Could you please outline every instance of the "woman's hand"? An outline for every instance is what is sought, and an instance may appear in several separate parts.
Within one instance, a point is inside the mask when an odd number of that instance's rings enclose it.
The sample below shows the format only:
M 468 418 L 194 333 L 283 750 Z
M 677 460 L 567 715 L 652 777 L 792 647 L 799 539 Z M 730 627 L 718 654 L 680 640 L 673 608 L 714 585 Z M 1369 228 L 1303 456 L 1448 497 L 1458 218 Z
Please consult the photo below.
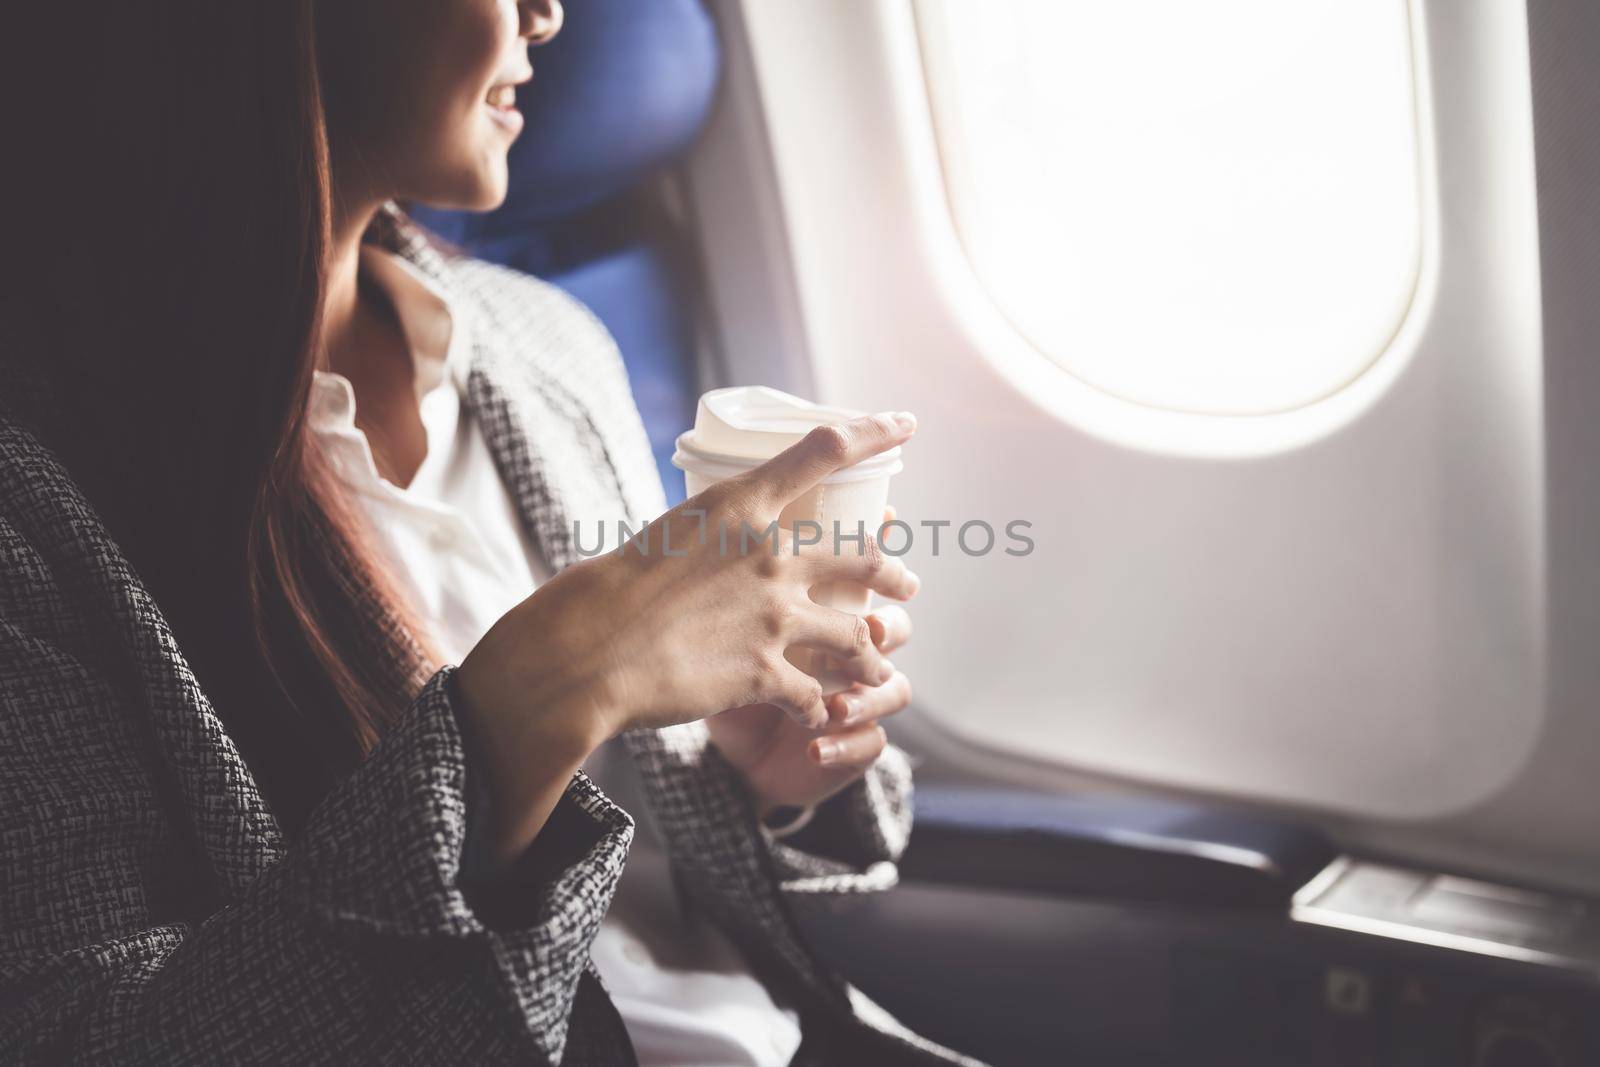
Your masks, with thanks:
M 467 726 L 484 758 L 497 824 L 493 837 L 501 854 L 511 856 L 531 842 L 582 759 L 607 738 L 627 728 L 664 726 L 699 719 L 732 707 L 770 703 L 797 724 L 819 729 L 831 721 L 818 683 L 786 660 L 784 650 L 798 645 L 828 653 L 854 682 L 879 689 L 893 674 L 864 618 L 813 603 L 807 591 L 818 582 L 853 581 L 892 599 L 906 599 L 915 589 L 916 577 L 869 539 L 864 553 L 837 554 L 818 546 L 797 553 L 791 537 L 762 537 L 786 505 L 831 473 L 905 442 L 916 428 L 910 416 L 878 415 L 818 428 L 774 459 L 744 474 L 720 482 L 656 519 L 636 540 L 607 554 L 569 566 L 497 622 L 461 664 L 455 684 Z
M 824 801 L 863 775 L 883 752 L 887 738 L 879 721 L 908 707 L 913 693 L 907 676 L 895 669 L 885 682 L 874 686 L 857 681 L 849 688 L 826 698 L 829 720 L 821 729 L 808 728 L 768 703 L 734 708 L 711 717 L 707 722 L 712 742 L 744 779 L 760 813 L 784 806 L 806 807 Z M 890 604 L 866 615 L 874 647 L 885 655 L 904 645 L 911 635 L 911 619 L 903 607 Z M 885 511 L 885 523 L 896 517 L 892 507 Z

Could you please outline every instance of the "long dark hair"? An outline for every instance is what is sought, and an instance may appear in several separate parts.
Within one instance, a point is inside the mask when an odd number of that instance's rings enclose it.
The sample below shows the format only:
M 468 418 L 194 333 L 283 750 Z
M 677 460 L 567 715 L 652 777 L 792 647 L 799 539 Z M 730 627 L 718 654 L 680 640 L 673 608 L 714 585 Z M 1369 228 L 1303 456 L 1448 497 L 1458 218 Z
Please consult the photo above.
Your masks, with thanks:
M 46 342 L 34 354 L 65 414 L 47 434 L 166 614 L 185 656 L 291 832 L 330 785 L 357 763 L 415 692 L 427 660 L 361 526 L 309 438 L 306 421 L 330 242 L 329 129 L 319 86 L 315 0 L 161 0 L 149 4 L 27 5 L 40 26 L 10 32 L 8 67 L 21 83 L 8 93 L 6 135 L 17 143 L 7 289 L 43 327 Z

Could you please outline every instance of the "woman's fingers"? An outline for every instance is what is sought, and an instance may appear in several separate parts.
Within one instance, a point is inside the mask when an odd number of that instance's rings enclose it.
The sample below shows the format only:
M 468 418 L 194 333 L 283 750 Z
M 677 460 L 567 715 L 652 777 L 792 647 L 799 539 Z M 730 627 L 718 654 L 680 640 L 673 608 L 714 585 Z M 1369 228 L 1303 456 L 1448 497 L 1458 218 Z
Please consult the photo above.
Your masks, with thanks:
M 897 600 L 908 600 L 920 587 L 920 578 L 897 557 L 886 554 L 870 534 L 859 543 L 859 550 L 827 551 L 826 546 L 804 553 L 799 557 L 807 579 L 813 583 L 821 581 L 848 581 L 858 583 L 879 594 Z
M 873 723 L 851 731 L 825 735 L 810 742 L 807 753 L 814 762 L 827 769 L 859 773 L 869 767 L 882 754 L 888 738 L 880 725 Z
M 908 612 L 902 607 L 896 604 L 890 604 L 876 609 L 866 616 L 871 631 L 873 644 L 880 652 L 889 653 L 903 646 L 910 638 L 912 631 L 912 623 Z
M 895 671 L 887 683 L 872 687 L 857 685 L 825 698 L 831 724 L 836 727 L 849 727 L 878 720 L 897 713 L 909 706 L 912 698 L 912 689 L 908 678 L 903 672 Z
M 893 668 L 873 642 L 871 626 L 865 617 L 815 605 L 808 605 L 800 610 L 798 623 L 792 635 L 794 643 L 826 652 L 836 661 L 836 667 L 852 680 L 869 685 L 880 685 L 892 676 Z
M 820 682 L 785 661 L 774 667 L 774 676 L 765 693 L 763 702 L 775 705 L 800 724 L 812 729 L 820 729 L 828 723 L 829 713 L 822 697 Z
M 800 441 L 748 474 L 768 510 L 775 512 L 833 472 L 856 464 L 902 443 L 910 437 L 916 428 L 916 419 L 907 412 L 890 412 L 855 419 L 845 423 L 820 426 L 812 430 Z

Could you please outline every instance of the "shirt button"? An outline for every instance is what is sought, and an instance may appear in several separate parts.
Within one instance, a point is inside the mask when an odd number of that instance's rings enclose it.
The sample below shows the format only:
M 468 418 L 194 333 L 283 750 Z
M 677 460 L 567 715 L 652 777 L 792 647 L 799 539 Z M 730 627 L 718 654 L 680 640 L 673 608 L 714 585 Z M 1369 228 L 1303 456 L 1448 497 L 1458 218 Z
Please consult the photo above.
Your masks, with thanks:
M 648 964 L 650 958 L 644 947 L 637 942 L 630 939 L 623 944 L 623 955 L 628 961 L 639 966 L 644 966 Z

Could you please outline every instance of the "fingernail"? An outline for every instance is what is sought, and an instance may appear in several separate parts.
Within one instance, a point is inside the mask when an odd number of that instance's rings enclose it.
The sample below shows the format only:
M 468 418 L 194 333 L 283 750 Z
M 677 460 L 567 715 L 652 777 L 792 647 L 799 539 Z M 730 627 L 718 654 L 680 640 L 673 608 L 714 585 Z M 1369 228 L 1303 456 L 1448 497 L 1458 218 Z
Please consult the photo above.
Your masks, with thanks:
M 914 571 L 906 570 L 906 578 L 909 590 L 908 595 L 915 595 L 920 589 L 921 581 L 919 576 Z
M 914 432 L 917 427 L 917 419 L 913 414 L 907 411 L 894 412 L 892 418 L 902 431 L 908 433 Z
M 886 659 L 882 661 L 879 684 L 887 683 L 894 675 L 896 669 L 890 660 Z
M 855 718 L 859 711 L 859 702 L 853 698 L 841 697 L 836 701 L 842 713 L 841 724 L 850 724 Z
M 881 650 L 887 639 L 886 627 L 881 618 L 875 615 L 868 615 L 867 619 L 873 644 Z
M 815 744 L 815 756 L 819 765 L 827 766 L 836 762 L 839 757 L 839 746 L 837 742 L 827 739 L 819 739 Z

